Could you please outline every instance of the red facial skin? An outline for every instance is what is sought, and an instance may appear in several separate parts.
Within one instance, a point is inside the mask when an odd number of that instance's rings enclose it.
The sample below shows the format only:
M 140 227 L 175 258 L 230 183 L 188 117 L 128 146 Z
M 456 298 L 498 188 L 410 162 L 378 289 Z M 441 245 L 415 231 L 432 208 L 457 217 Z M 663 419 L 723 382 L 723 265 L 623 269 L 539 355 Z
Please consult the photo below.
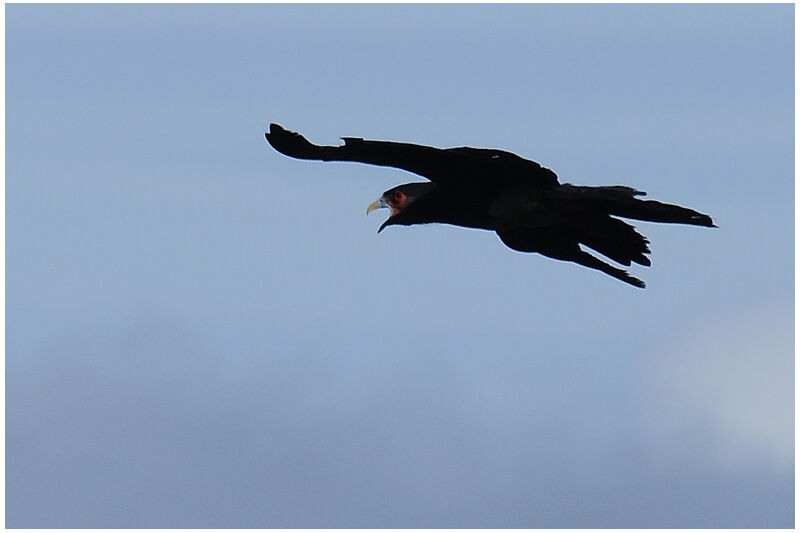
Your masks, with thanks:
M 408 199 L 407 195 L 403 192 L 398 190 L 393 192 L 392 194 L 385 198 L 385 202 L 391 209 L 391 216 L 395 215 L 402 211 L 405 207 Z

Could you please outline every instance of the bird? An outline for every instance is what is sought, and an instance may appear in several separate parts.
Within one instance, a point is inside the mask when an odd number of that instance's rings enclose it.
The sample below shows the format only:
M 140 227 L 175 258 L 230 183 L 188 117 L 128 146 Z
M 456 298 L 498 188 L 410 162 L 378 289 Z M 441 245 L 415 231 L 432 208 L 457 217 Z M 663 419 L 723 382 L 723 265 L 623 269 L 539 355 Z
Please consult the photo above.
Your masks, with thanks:
M 638 288 L 645 288 L 645 282 L 587 252 L 586 247 L 627 268 L 633 263 L 644 266 L 651 266 L 649 240 L 621 218 L 652 222 L 717 227 L 710 216 L 685 207 L 639 198 L 647 193 L 628 186 L 585 186 L 559 182 L 556 173 L 536 162 L 503 150 L 467 147 L 441 148 L 410 143 L 342 137 L 343 144 L 337 146 L 315 145 L 299 134 L 272 122 L 265 134 L 268 143 L 281 154 L 303 160 L 355 162 L 401 169 L 423 177 L 429 181 L 402 184 L 388 190 L 367 207 L 367 214 L 379 208 L 389 208 L 390 216 L 378 229 L 379 233 L 389 226 L 437 223 L 494 231 L 506 246 L 519 252 L 538 253 L 549 258 L 570 262 L 599 271 Z

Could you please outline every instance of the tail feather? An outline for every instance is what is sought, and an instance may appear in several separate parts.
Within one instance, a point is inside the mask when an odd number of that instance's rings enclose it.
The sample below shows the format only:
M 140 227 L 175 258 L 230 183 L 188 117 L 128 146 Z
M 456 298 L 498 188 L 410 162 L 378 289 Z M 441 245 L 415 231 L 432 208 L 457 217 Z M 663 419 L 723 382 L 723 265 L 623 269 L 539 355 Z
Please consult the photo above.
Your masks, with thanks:
M 627 186 L 607 186 L 595 187 L 564 184 L 550 191 L 551 199 L 557 202 L 564 200 L 560 203 L 566 210 L 577 211 L 591 211 L 633 219 L 653 222 L 686 224 L 709 227 L 716 227 L 710 216 L 685 207 L 660 202 L 653 200 L 642 200 L 635 197 L 647 194 Z
M 716 227 L 710 216 L 685 207 L 664 203 L 653 200 L 646 200 L 632 199 L 627 202 L 621 202 L 611 205 L 609 210 L 610 214 L 632 219 L 655 222 L 670 223 L 677 223 L 709 227 Z

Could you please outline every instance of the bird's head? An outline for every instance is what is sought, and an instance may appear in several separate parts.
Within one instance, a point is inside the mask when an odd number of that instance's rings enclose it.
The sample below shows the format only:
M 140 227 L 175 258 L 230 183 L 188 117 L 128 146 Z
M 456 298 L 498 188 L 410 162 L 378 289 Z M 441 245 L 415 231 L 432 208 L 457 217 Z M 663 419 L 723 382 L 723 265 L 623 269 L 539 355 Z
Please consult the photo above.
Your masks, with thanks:
M 367 209 L 367 214 L 378 208 L 389 208 L 391 211 L 390 217 L 379 227 L 378 233 L 386 227 L 390 225 L 409 225 L 415 223 L 407 210 L 414 202 L 431 191 L 435 184 L 427 183 L 411 183 L 400 185 L 388 190 L 377 200 L 369 205 Z

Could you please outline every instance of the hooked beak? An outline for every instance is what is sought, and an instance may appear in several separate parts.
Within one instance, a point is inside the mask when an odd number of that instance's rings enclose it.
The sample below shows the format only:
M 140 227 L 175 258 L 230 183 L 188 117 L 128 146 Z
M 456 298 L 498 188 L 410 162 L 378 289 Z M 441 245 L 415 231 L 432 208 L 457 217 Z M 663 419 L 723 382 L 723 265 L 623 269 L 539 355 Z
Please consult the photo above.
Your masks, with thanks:
M 371 212 L 379 208 L 384 208 L 388 207 L 388 206 L 383 198 L 380 198 L 369 205 L 367 209 L 367 215 Z
M 367 216 L 371 212 L 377 209 L 382 208 L 389 208 L 389 206 L 386 202 L 382 196 L 381 198 L 373 202 L 368 206 L 367 211 Z M 377 229 L 379 234 L 386 226 L 390 225 L 390 221 L 392 217 L 391 216 Z

